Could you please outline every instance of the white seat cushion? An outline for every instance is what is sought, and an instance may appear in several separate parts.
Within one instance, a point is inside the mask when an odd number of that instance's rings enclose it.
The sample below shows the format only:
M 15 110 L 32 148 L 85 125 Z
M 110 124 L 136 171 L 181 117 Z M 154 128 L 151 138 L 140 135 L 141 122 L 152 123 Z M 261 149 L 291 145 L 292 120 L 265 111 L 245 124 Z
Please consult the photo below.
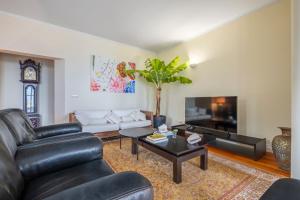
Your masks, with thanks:
M 88 125 L 81 127 L 83 128 L 83 132 L 89 132 L 94 133 L 101 132 L 110 131 L 114 131 L 119 130 L 119 124 L 106 124 L 102 125 Z
M 121 122 L 120 125 L 120 129 L 125 129 L 139 127 L 143 127 L 150 126 L 151 124 L 151 120 L 145 120 L 143 121 L 124 122 Z
M 74 112 L 76 113 L 74 114 L 79 115 L 81 114 L 89 118 L 95 119 L 96 118 L 103 118 L 111 112 L 110 110 L 79 110 Z

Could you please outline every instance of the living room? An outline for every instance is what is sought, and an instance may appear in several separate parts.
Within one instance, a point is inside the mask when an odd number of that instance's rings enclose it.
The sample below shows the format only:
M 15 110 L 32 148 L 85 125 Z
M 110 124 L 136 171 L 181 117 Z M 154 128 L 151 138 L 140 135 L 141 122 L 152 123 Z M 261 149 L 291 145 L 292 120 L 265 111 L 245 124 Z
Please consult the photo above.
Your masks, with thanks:
M 300 199 L 299 154 L 300 150 L 298 102 L 299 96 L 299 19 L 300 3 L 296 0 L 268 0 L 252 1 L 248 0 L 210 1 L 104 1 L 83 2 L 66 0 L 60 1 L 46 0 L 14 1 L 0 0 L 0 7 L 0 148 L 0 199 L 263 199 Z M 165 138 L 159 144 L 149 142 L 149 136 Z M 187 119 L 200 117 L 201 123 Z M 227 121 L 220 121 L 220 116 L 226 116 Z M 155 71 L 160 73 L 154 76 Z

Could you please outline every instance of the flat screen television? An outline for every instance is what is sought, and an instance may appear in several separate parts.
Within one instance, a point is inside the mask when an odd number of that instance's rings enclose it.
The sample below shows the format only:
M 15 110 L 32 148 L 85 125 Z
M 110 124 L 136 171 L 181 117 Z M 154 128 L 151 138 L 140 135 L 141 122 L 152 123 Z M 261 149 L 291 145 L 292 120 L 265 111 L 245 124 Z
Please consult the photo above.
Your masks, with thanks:
M 220 97 L 186 97 L 185 102 L 185 123 L 188 125 L 196 126 L 213 129 L 220 130 L 226 132 L 237 133 L 237 96 L 222 96 Z

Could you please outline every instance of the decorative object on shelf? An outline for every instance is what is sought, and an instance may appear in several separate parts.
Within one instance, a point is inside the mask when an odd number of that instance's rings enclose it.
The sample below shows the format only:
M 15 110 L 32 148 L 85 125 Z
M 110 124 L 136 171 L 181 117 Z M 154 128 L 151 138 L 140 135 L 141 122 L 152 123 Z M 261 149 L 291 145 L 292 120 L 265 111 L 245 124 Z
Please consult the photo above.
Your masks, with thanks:
M 291 128 L 285 127 L 277 127 L 282 130 L 282 135 L 278 135 L 273 138 L 272 145 L 272 149 L 277 162 L 280 168 L 284 170 L 290 170 L 291 156 Z
M 177 55 L 171 62 L 167 64 L 163 61 L 157 58 L 152 59 L 148 58 L 145 62 L 146 69 L 142 70 L 131 69 L 126 71 L 129 76 L 135 77 L 135 73 L 137 73 L 149 82 L 155 86 L 156 90 L 156 113 L 153 119 L 153 125 L 155 129 L 161 125 L 166 123 L 166 116 L 160 114 L 160 110 L 161 92 L 163 84 L 177 82 L 183 84 L 189 84 L 193 82 L 188 78 L 178 74 L 183 71 L 188 67 L 188 62 L 179 65 L 180 59 Z
M 187 142 L 190 144 L 195 144 L 201 141 L 202 139 L 199 134 L 195 133 L 194 133 L 187 138 Z
M 40 63 L 36 64 L 35 61 L 31 60 L 32 59 L 28 59 L 23 62 L 19 60 L 21 72 L 21 80 L 19 81 L 23 82 L 23 109 L 28 116 L 32 123 L 33 127 L 38 127 L 41 125 L 40 120 L 40 114 L 38 114 L 38 85 L 40 82 L 40 71 L 41 65 Z
M 165 124 L 163 124 L 159 126 L 158 129 L 160 133 L 168 132 L 167 125 Z
M 90 87 L 91 91 L 96 92 L 102 92 L 125 93 L 135 93 L 135 77 L 127 74 L 126 70 L 130 69 L 135 70 L 136 65 L 132 62 L 126 62 L 122 61 L 120 62 L 114 59 L 98 56 L 93 55 L 91 65 L 91 78 Z
M 173 136 L 173 138 L 176 138 L 178 133 L 178 129 L 174 129 L 172 130 Z

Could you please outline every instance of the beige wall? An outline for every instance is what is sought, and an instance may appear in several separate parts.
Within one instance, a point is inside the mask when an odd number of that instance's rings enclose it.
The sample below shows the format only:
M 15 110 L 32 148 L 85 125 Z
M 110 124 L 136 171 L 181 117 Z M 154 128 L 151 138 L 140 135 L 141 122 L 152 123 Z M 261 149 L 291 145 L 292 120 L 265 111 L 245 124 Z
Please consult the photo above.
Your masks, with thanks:
M 0 53 L 0 91 L 0 109 L 9 108 L 19 108 L 23 109 L 23 83 L 19 81 L 20 79 L 20 67 L 19 60 L 23 61 L 29 58 L 28 57 L 20 56 L 13 55 Z M 54 124 L 54 65 L 53 61 L 40 59 L 33 59 L 37 62 L 41 62 L 41 81 L 39 85 L 39 96 L 38 103 L 39 112 L 41 115 L 42 125 Z
M 300 149 L 300 103 L 299 105 L 300 97 L 300 41 L 300 1 L 296 0 L 293 0 L 291 5 L 292 11 L 292 62 L 293 60 L 292 67 L 292 123 L 292 149 L 291 156 L 292 154 L 291 165 L 291 177 L 295 178 L 300 179 Z
M 145 58 L 156 55 L 152 52 L 87 34 L 48 24 L 29 19 L 0 12 L 0 23 L 1 27 L 0 36 L 0 49 L 18 52 L 22 52 L 37 55 L 47 56 L 55 58 L 61 58 L 58 63 L 63 63 L 63 69 L 61 68 L 64 80 L 60 89 L 57 83 L 54 88 L 62 90 L 55 91 L 55 95 L 62 98 L 55 100 L 55 107 L 57 112 L 55 114 L 56 122 L 61 121 L 67 117 L 67 113 L 79 109 L 98 109 L 121 108 L 139 107 L 143 109 L 152 110 L 152 94 L 153 90 L 148 87 L 145 83 L 138 80 L 136 86 L 136 94 L 96 93 L 90 91 L 89 83 L 90 81 L 90 59 L 92 54 L 111 57 L 122 60 L 135 61 L 138 67 L 143 67 Z M 78 97 L 72 97 L 72 95 L 78 95 Z
M 274 4 L 252 13 L 220 27 L 204 35 L 183 43 L 173 48 L 160 53 L 159 57 L 168 60 L 177 55 L 181 56 L 185 60 L 189 59 L 193 62 L 200 62 L 197 67 L 188 69 L 185 75 L 189 77 L 193 80 L 193 84 L 186 86 L 173 85 L 165 89 L 163 110 L 170 119 L 169 122 L 176 124 L 184 121 L 184 101 L 185 97 L 197 96 L 201 97 L 210 96 L 220 96 L 224 95 L 233 96 L 238 96 L 238 125 L 239 133 L 251 136 L 266 138 L 270 141 L 275 135 L 280 133 L 277 126 L 291 126 L 291 88 L 290 84 L 291 78 L 291 63 L 290 59 L 291 55 L 290 18 L 290 0 L 282 0 Z

